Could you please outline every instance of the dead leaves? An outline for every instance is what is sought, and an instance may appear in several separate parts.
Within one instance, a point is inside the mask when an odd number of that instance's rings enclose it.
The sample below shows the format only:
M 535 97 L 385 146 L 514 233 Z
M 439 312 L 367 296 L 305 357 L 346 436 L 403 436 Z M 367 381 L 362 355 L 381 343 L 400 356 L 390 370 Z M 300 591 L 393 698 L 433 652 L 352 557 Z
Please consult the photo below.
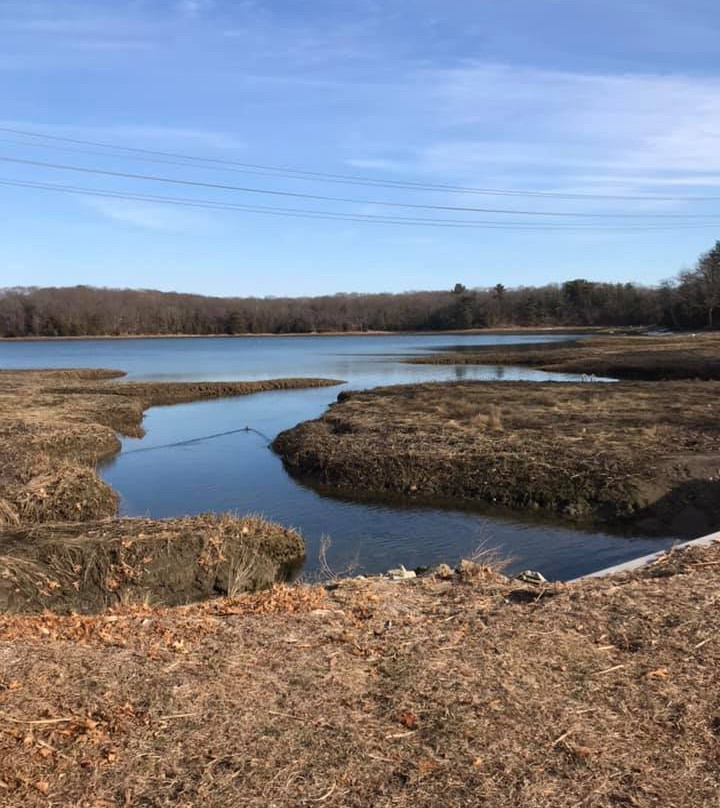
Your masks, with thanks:
M 223 624 L 218 618 L 237 616 L 279 614 L 301 614 L 328 606 L 327 594 L 322 587 L 278 585 L 260 593 L 234 598 L 223 598 L 176 608 L 127 605 L 95 615 L 61 615 L 47 611 L 39 615 L 0 615 L 0 641 L 42 640 L 150 649 L 154 645 L 153 651 L 168 650 L 185 654 L 194 641 L 217 632 Z
M 662 679 L 667 678 L 668 674 L 667 668 L 657 668 L 659 669 L 649 671 L 644 674 L 644 678 L 649 680 L 656 679 Z
M 413 730 L 418 729 L 418 723 L 416 715 L 410 710 L 407 710 L 400 713 L 397 719 L 400 724 L 408 729 Z

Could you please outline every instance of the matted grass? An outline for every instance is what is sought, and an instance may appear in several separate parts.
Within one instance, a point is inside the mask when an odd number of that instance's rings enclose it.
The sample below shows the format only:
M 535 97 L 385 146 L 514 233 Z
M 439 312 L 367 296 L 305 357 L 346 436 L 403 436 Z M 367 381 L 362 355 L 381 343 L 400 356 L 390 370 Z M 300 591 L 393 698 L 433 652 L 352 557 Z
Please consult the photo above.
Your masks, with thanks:
M 130 518 L 82 522 L 49 523 L 27 527 L 8 528 L 0 534 L 0 612 L 38 612 L 49 609 L 64 612 L 95 612 L 119 603 L 138 603 L 176 605 L 232 593 L 260 589 L 287 578 L 304 559 L 304 543 L 296 532 L 260 518 L 208 514 L 196 517 L 161 520 Z

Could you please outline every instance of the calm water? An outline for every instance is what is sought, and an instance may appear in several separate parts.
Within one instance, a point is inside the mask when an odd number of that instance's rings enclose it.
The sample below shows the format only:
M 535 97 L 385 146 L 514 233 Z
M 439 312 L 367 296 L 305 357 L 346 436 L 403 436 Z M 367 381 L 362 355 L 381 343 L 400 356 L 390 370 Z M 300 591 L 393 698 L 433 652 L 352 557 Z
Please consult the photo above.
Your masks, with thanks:
M 405 502 L 351 501 L 324 495 L 291 479 L 267 444 L 279 431 L 321 414 L 341 389 L 435 380 L 477 379 L 486 380 L 577 381 L 576 376 L 497 366 L 427 366 L 403 364 L 403 358 L 432 351 L 461 350 L 484 344 L 552 341 L 568 337 L 521 335 L 494 336 L 288 337 L 221 339 L 88 340 L 53 342 L 0 343 L 0 367 L 106 367 L 126 370 L 129 379 L 224 380 L 312 376 L 347 380 L 345 384 L 330 388 L 262 393 L 245 397 L 153 408 L 145 416 L 146 438 L 123 440 L 123 451 L 103 468 L 103 476 L 120 493 L 122 514 L 162 517 L 226 510 L 257 513 L 301 530 L 308 549 L 307 572 L 317 569 L 317 548 L 323 534 L 332 538 L 328 558 L 336 571 L 355 564 L 360 572 L 378 572 L 403 562 L 407 568 L 442 561 L 453 563 L 482 544 L 514 557 L 513 569 L 532 567 L 553 578 L 571 578 L 672 544 L 672 538 L 652 539 L 614 536 L 453 507 L 423 506 Z M 258 432 L 240 431 L 247 425 Z

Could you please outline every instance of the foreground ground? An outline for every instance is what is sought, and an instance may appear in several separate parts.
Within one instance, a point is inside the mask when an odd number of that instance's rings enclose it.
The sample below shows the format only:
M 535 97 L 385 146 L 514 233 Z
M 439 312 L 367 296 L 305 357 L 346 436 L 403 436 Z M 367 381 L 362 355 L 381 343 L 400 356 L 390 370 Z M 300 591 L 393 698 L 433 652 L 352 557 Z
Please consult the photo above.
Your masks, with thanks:
M 625 382 L 613 384 L 468 383 L 395 386 L 360 392 L 347 392 L 321 417 L 280 434 L 273 445 L 293 473 L 344 491 L 394 492 L 415 498 L 446 497 L 522 508 L 543 509 L 572 519 L 620 522 L 632 519 L 635 529 L 691 537 L 710 532 L 720 525 L 720 382 Z
M 530 588 L 470 563 L 448 581 L 435 577 L 397 584 L 375 579 L 351 581 L 331 591 L 309 587 L 281 588 L 259 595 L 180 608 L 118 610 L 91 617 L 0 617 L 0 800 L 7 808 L 58 806 L 172 806 L 213 808 L 314 806 L 484 806 L 488 808 L 619 808 L 716 808 L 720 791 L 720 547 L 680 552 L 641 572 L 569 585 Z
M 720 380 L 720 333 L 692 334 L 684 333 L 658 336 L 595 336 L 572 342 L 482 347 L 461 353 L 439 353 L 407 360 L 417 364 L 478 364 L 528 366 L 549 372 L 570 373 L 639 380 L 688 379 Z

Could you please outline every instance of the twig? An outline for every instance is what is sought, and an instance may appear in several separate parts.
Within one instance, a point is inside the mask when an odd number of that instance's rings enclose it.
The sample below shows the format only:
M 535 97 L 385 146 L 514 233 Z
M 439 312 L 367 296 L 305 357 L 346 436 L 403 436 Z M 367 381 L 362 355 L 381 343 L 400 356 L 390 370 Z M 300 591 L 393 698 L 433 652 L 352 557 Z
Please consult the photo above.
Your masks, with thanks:
M 45 725 L 69 722 L 77 721 L 76 717 L 63 718 L 30 720 L 26 719 L 18 719 L 7 715 L 3 713 L 0 713 L 0 719 L 13 723 L 19 724 L 36 725 Z
M 282 717 L 288 718 L 302 723 L 308 723 L 307 720 L 291 714 L 277 711 L 267 710 L 267 714 Z
M 69 761 L 73 760 L 71 758 L 49 744 L 39 739 L 35 739 L 37 744 L 49 750 L 55 754 L 59 757 Z
M 409 730 L 411 731 L 401 733 L 385 735 L 386 739 L 398 739 L 410 736 L 416 733 L 418 730 Z
M 337 784 L 335 782 L 331 787 L 325 794 L 320 797 L 310 800 L 313 802 L 322 802 L 330 797 L 335 790 Z
M 159 716 L 157 720 L 162 721 L 169 720 L 178 719 L 195 716 L 198 713 L 194 712 L 189 712 L 187 713 L 175 714 Z
M 574 730 L 568 730 L 568 731 L 559 736 L 551 745 L 551 749 L 555 747 L 568 737 L 573 731 Z
M 693 646 L 693 649 L 696 650 L 700 648 L 709 642 L 713 638 L 709 637 Z
M 597 672 L 591 675 L 599 676 L 605 674 L 624 668 L 624 664 L 619 664 L 614 666 Z

